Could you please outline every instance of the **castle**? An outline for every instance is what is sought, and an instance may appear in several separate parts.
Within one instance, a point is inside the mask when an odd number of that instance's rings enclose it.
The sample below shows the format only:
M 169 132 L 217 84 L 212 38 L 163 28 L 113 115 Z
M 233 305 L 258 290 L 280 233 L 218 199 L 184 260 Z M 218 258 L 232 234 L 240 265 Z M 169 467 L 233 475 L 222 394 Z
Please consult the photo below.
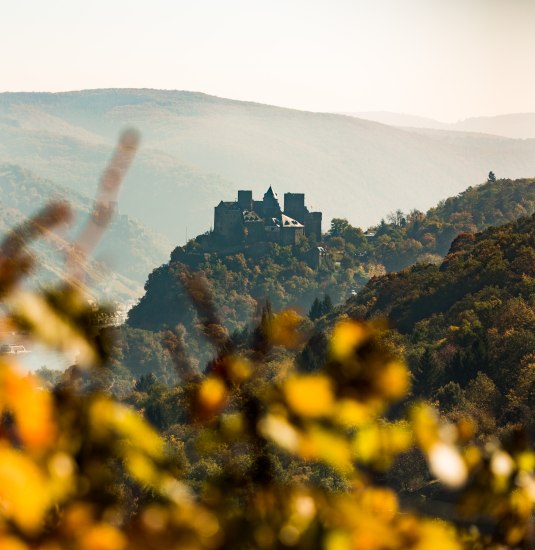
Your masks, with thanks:
M 321 234 L 322 212 L 310 212 L 305 205 L 305 195 L 301 193 L 284 193 L 284 211 L 281 209 L 277 195 L 270 186 L 260 201 L 253 200 L 252 190 L 238 190 L 238 200 L 233 202 L 222 201 L 215 207 L 213 237 L 222 244 L 236 244 L 245 243 L 250 244 L 262 242 L 276 242 L 283 245 L 291 245 L 296 244 L 306 236 L 314 241 L 321 241 Z

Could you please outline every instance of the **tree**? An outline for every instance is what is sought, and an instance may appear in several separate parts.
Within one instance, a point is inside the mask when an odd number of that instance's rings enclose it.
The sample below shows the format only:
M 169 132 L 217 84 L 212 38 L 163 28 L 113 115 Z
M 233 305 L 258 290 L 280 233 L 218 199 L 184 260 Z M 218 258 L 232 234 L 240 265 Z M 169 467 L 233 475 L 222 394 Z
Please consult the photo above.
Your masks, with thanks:
M 322 307 L 319 299 L 316 297 L 313 302 L 308 315 L 311 320 L 313 321 L 321 317 L 322 315 Z
M 152 386 L 157 383 L 157 379 L 153 373 L 148 373 L 141 376 L 135 383 L 134 390 L 140 392 L 148 392 L 151 387 Z
M 349 226 L 344 230 L 343 237 L 347 242 L 352 244 L 358 248 L 361 248 L 366 245 L 366 238 L 363 233 L 362 229 L 353 227 L 354 226 Z
M 322 304 L 322 315 L 325 315 L 331 312 L 333 308 L 332 300 L 328 294 L 325 294 Z
M 327 314 L 332 311 L 333 307 L 332 301 L 329 295 L 327 293 L 321 301 L 316 297 L 310 309 L 308 316 L 313 321 Z
M 350 227 L 348 220 L 344 218 L 332 218 L 331 225 L 329 233 L 331 237 L 343 236 L 345 230 Z
M 387 216 L 387 221 L 397 227 L 404 227 L 406 224 L 406 218 L 403 212 L 399 209 L 394 212 L 389 213 Z

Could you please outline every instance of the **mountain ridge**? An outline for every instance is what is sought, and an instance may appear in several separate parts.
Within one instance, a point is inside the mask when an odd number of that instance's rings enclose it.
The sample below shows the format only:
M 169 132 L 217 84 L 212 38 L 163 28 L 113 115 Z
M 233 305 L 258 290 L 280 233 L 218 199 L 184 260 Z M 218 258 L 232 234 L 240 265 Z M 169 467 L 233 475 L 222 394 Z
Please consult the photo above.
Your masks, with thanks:
M 214 206 L 221 200 L 233 200 L 239 188 L 252 189 L 256 196 L 271 184 L 280 194 L 285 191 L 306 192 L 312 207 L 323 210 L 326 221 L 333 217 L 346 217 L 358 226 L 371 226 L 393 209 L 427 209 L 439 200 L 481 182 L 491 169 L 500 177 L 520 178 L 535 175 L 535 142 L 455 132 L 432 134 L 405 130 L 342 115 L 301 111 L 258 103 L 221 98 L 202 93 L 135 89 L 97 90 L 39 94 L 28 92 L 0 93 L 0 162 L 14 162 L 63 185 L 77 189 L 88 189 L 98 177 L 97 167 L 103 166 L 116 135 L 126 125 L 136 125 L 143 135 L 142 148 L 122 193 L 120 209 L 167 236 L 174 242 L 184 242 L 185 233 L 198 234 L 208 230 L 212 223 Z M 35 130 L 37 113 L 42 115 L 41 128 Z
M 518 113 L 508 113 L 499 115 L 467 117 L 452 123 L 445 123 L 431 118 L 385 111 L 370 111 L 372 112 L 343 113 L 348 116 L 357 117 L 387 125 L 404 128 L 409 130 L 420 129 L 440 130 L 483 134 L 504 137 L 511 139 L 535 139 L 535 113 L 530 112 Z

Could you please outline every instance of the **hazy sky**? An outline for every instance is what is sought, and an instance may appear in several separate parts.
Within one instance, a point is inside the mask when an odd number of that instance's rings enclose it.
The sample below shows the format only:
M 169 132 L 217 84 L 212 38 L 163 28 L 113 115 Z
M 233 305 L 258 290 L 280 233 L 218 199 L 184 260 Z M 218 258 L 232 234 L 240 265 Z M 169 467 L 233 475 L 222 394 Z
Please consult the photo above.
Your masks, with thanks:
M 535 111 L 535 1 L 527 0 L 178 0 L 0 0 L 0 91 L 54 91 L 108 87 L 144 87 L 201 91 L 221 96 L 318 111 L 359 111 L 382 110 L 424 115 L 450 122 L 468 116 Z

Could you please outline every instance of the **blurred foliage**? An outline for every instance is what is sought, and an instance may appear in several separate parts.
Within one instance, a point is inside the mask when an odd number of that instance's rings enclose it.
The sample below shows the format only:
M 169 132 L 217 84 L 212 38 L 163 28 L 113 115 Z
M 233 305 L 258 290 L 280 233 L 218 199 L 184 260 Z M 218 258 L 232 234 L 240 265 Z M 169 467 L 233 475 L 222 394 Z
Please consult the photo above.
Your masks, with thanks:
M 113 258 L 114 277 L 110 272 L 110 267 L 101 261 L 94 260 L 88 265 L 87 284 L 98 297 L 111 299 L 118 298 L 130 299 L 138 293 L 144 282 L 147 274 L 154 266 L 163 261 L 168 253 L 169 246 L 161 236 L 157 235 L 128 216 L 121 214 L 115 217 L 99 245 L 95 255 L 105 258 Z M 0 193 L 2 197 L 0 208 L 0 230 L 5 233 L 36 210 L 36 205 L 43 204 L 55 197 L 62 197 L 68 200 L 75 217 L 68 234 L 73 235 L 78 231 L 86 220 L 91 210 L 91 202 L 90 198 L 41 178 L 19 166 L 0 164 Z M 33 248 L 39 256 L 39 268 L 38 279 L 42 284 L 61 278 L 63 264 L 62 251 L 68 244 L 68 235 L 57 232 L 52 239 L 45 239 L 35 242 Z
M 81 263 L 71 266 L 64 284 L 44 294 L 21 293 L 20 285 L 32 262 L 24 251 L 26 241 L 46 233 L 67 216 L 67 209 L 49 208 L 20 231 L 14 231 L 2 248 L 0 260 L 0 290 L 6 303 L 5 322 L 55 350 L 77 348 L 80 360 L 49 391 L 34 377 L 21 374 L 14 362 L 1 359 L 0 372 L 0 548 L 10 550 L 236 549 L 275 548 L 350 550 L 526 548 L 533 543 L 532 511 L 535 500 L 535 454 L 521 437 L 509 444 L 479 444 L 472 421 L 462 417 L 444 424 L 433 408 L 423 403 L 409 407 L 407 415 L 391 416 L 392 406 L 408 395 L 411 375 L 380 324 L 341 319 L 326 338 L 320 368 L 307 370 L 305 348 L 312 354 L 318 341 L 307 321 L 291 310 L 275 313 L 267 303 L 249 340 L 232 338 L 222 326 L 207 282 L 185 270 L 180 281 L 190 297 L 213 357 L 203 372 L 189 359 L 181 329 L 166 332 L 165 345 L 181 384 L 169 388 L 153 376 L 139 377 L 130 394 L 120 403 L 102 383 L 109 371 L 110 333 L 93 324 L 94 312 L 83 295 Z M 428 465 L 430 483 L 441 483 L 459 504 L 444 513 L 419 513 L 414 506 L 406 506 L 386 481 L 389 467 L 415 453 Z M 89 252 L 93 239 L 75 252 Z M 133 143 L 123 139 L 118 147 L 128 149 Z

